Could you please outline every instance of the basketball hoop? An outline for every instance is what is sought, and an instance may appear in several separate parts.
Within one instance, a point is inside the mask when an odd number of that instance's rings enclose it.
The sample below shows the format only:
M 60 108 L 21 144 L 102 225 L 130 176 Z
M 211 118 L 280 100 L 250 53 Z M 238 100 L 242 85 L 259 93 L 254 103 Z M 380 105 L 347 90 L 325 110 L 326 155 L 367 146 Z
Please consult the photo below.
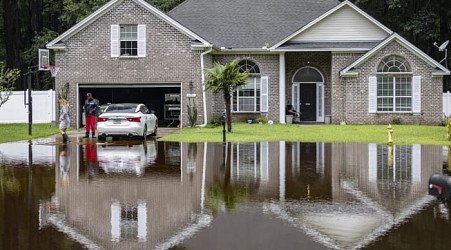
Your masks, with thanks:
M 41 67 L 45 70 L 51 71 L 50 72 L 52 77 L 56 77 L 57 74 L 60 68 L 52 65 L 46 65 Z

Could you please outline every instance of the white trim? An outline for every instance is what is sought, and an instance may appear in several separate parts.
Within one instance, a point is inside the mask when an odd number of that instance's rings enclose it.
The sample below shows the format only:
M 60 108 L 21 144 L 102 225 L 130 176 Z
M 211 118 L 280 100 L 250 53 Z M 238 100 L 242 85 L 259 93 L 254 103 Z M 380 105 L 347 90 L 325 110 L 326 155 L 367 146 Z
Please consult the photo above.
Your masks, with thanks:
M 300 29 L 281 41 L 270 48 L 271 50 L 275 49 L 293 38 L 309 28 L 316 24 L 330 15 L 340 9 L 344 6 L 349 6 L 358 12 L 372 22 L 377 26 L 386 32 L 387 32 L 388 35 L 393 33 L 391 30 L 372 17 L 356 6 L 350 2 L 349 1 L 345 1 L 330 10 L 314 20 Z
M 347 76 L 348 72 L 352 69 L 358 66 L 364 62 L 376 53 L 381 50 L 394 40 L 397 40 L 399 43 L 401 45 L 422 59 L 431 66 L 435 68 L 438 68 L 443 71 L 443 75 L 450 75 L 451 72 L 446 68 L 409 42 L 396 33 L 394 33 L 367 53 L 358 59 L 353 63 L 340 72 L 340 76 Z M 435 76 L 441 75 L 437 72 L 433 72 Z
M 112 0 L 98 9 L 90 15 L 50 42 L 45 46 L 49 49 L 54 49 L 54 45 L 60 42 L 65 41 L 76 34 L 83 29 L 92 23 L 114 7 L 118 5 L 125 0 Z M 205 45 L 210 45 L 210 43 L 193 32 L 167 15 L 143 0 L 132 0 L 141 6 L 166 22 L 188 36 L 199 41 Z
M 287 123 L 286 122 L 286 116 L 285 118 L 286 112 L 285 108 L 286 102 L 285 92 L 286 86 L 286 82 L 285 75 L 286 71 L 285 62 L 285 53 L 280 53 L 279 56 L 279 122 L 283 124 Z

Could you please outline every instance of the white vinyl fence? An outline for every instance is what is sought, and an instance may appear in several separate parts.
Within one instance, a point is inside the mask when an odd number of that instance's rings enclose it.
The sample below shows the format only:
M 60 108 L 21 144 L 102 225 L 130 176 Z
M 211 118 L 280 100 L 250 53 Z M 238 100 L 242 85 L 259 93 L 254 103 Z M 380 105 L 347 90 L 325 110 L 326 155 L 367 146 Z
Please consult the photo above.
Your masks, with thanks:
M 32 91 L 32 113 L 33 123 L 49 123 L 55 121 L 56 115 L 56 98 L 54 90 L 47 90 L 45 91 Z M 10 99 L 0 107 L 0 123 L 28 123 L 28 105 L 24 105 L 27 101 L 24 97 L 26 92 L 22 91 L 13 91 L 12 95 L 8 98 Z

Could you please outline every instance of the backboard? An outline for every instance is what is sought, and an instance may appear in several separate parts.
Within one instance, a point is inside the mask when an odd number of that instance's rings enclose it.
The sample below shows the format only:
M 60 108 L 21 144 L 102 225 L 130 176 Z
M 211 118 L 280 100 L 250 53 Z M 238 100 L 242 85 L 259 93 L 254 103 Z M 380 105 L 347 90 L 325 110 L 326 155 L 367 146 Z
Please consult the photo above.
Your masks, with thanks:
M 50 67 L 50 54 L 48 49 L 39 49 L 38 52 L 38 59 L 39 61 L 38 70 L 42 71 L 43 70 L 50 70 L 49 65 Z

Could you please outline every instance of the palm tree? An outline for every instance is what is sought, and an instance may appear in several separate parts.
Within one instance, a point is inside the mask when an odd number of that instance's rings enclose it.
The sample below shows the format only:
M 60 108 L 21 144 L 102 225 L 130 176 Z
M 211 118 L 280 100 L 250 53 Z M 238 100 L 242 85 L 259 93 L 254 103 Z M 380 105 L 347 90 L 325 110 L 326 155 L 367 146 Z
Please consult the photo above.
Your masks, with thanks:
M 228 132 L 232 132 L 231 106 L 231 99 L 233 92 L 237 90 L 241 86 L 245 85 L 248 74 L 245 72 L 240 72 L 236 66 L 238 62 L 238 58 L 225 65 L 222 65 L 216 62 L 212 68 L 204 68 L 207 78 L 206 83 L 205 81 L 206 90 L 211 89 L 214 94 L 223 93 L 224 100 L 225 104 L 227 124 L 227 128 Z

